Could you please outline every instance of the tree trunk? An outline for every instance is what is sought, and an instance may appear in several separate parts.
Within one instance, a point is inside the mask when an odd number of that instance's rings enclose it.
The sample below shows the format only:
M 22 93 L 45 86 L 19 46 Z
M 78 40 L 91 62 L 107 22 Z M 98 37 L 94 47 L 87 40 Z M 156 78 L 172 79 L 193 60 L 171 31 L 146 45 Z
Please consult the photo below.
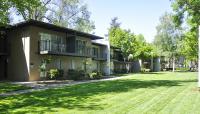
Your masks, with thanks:
M 175 58 L 173 54 L 173 73 L 175 70 Z

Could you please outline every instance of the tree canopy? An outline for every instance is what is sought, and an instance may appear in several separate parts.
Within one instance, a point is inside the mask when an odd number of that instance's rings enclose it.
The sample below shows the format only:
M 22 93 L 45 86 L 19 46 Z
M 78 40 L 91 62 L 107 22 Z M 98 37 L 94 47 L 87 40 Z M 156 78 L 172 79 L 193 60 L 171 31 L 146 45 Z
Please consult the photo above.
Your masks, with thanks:
M 47 16 L 49 22 L 60 26 L 63 26 L 76 29 L 77 30 L 87 32 L 91 32 L 94 28 L 95 30 L 94 22 L 90 20 L 90 13 L 87 8 L 87 4 L 84 4 L 82 0 L 51 0 L 50 4 L 48 8 L 50 13 Z
M 162 55 L 168 56 L 172 56 L 172 54 L 178 53 L 177 48 L 178 48 L 178 44 L 182 37 L 182 31 L 180 27 L 176 27 L 175 23 L 173 21 L 172 14 L 166 12 L 165 14 L 160 17 L 160 22 L 158 26 L 156 27 L 157 31 L 157 33 L 154 40 L 154 43 L 157 48 L 161 50 L 160 53 Z
M 184 21 L 184 19 L 186 19 L 190 21 L 192 24 L 193 22 L 193 27 L 196 26 L 198 26 L 200 23 L 200 0 L 172 0 L 172 7 L 175 12 L 174 19 L 174 20 L 178 26 L 182 24 Z
M 129 30 L 123 29 L 120 27 L 121 23 L 119 22 L 117 17 L 116 17 L 111 20 L 109 31 L 109 39 L 112 46 L 120 48 L 122 52 L 126 59 L 127 58 L 128 58 L 130 54 L 133 55 L 133 59 L 145 59 L 151 57 L 153 49 L 152 45 L 146 42 L 144 36 L 142 34 L 136 35 Z
M 0 7 L 0 20 L 1 26 L 6 24 L 10 22 L 10 19 L 11 9 L 16 10 L 17 14 L 15 15 L 20 15 L 24 17 L 25 19 L 27 18 L 31 18 L 34 12 L 33 9 L 35 9 L 35 8 L 40 6 L 41 4 L 42 3 L 38 0 L 1 0 Z
M 200 0 L 172 0 L 172 7 L 175 13 L 173 16 L 174 22 L 175 22 L 177 26 L 181 26 L 185 21 L 189 27 L 189 31 L 188 29 L 185 33 L 182 41 L 181 44 L 180 52 L 184 55 L 189 59 L 197 59 L 198 51 L 198 35 L 199 30 L 198 30 L 200 23 Z
M 87 32 L 91 32 L 95 29 L 94 22 L 90 20 L 90 13 L 87 8 L 87 4 L 84 4 L 82 0 L 3 0 L 0 4 L 0 21 L 1 25 L 3 25 L 8 24 L 11 20 L 12 16 L 16 16 L 14 18 L 17 16 L 22 18 L 23 20 L 27 20 L 31 19 L 35 20 L 44 21 L 61 26 L 72 28 L 80 31 Z

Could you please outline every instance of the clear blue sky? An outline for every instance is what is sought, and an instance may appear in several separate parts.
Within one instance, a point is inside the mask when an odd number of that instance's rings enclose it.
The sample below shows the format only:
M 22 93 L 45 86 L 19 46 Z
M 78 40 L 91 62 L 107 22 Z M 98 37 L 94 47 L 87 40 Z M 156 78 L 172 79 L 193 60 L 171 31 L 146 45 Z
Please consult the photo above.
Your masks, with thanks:
M 85 0 L 85 1 L 88 5 L 88 9 L 91 13 L 91 18 L 95 23 L 96 28 L 95 33 L 96 35 L 103 36 L 103 38 L 105 34 L 107 34 L 110 23 L 112 18 L 117 16 L 122 24 L 121 27 L 125 29 L 129 29 L 136 34 L 140 33 L 144 35 L 145 39 L 149 42 L 153 40 L 156 33 L 156 28 L 154 28 L 158 25 L 159 21 L 159 17 L 167 11 L 167 12 L 171 12 L 172 11 L 171 6 L 170 8 L 171 2 L 168 0 Z

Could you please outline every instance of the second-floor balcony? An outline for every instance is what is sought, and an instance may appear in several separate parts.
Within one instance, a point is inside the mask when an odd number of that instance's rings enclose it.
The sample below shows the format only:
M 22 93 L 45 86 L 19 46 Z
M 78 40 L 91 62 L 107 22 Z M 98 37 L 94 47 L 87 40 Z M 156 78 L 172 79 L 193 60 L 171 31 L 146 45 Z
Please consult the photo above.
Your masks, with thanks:
M 74 52 L 69 52 L 67 48 L 67 44 L 62 43 L 54 41 L 48 40 L 42 40 L 40 41 L 39 42 L 39 53 L 42 54 L 60 55 L 72 56 L 89 57 L 93 58 L 97 60 L 105 60 L 107 59 L 107 55 L 105 54 L 101 54 L 97 56 L 93 56 L 91 52 L 91 48 L 90 47 L 86 47 L 82 48 L 74 47 L 77 49 L 74 49 Z
M 52 52 L 61 53 L 65 53 L 67 48 L 66 49 L 66 44 L 58 43 L 53 41 L 47 40 L 43 40 L 39 42 L 39 45 L 40 49 L 39 47 L 40 51 L 39 49 L 40 53 L 45 52 Z
M 106 53 L 102 53 L 99 55 L 95 54 L 97 55 L 92 55 L 92 58 L 95 60 L 107 60 L 107 54 Z

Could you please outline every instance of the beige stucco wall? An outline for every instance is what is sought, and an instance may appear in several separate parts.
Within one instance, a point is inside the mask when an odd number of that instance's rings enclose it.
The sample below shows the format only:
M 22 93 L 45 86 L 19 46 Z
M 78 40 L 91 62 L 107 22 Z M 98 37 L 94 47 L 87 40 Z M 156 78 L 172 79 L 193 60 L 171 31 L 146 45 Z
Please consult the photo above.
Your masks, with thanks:
M 38 43 L 40 39 L 40 33 L 45 33 L 52 34 L 56 35 L 61 36 L 64 38 L 66 38 L 66 34 L 64 33 L 53 31 L 37 27 L 33 26 L 31 26 L 30 29 L 31 33 L 30 31 L 31 35 L 31 42 L 30 51 L 31 49 L 30 56 L 30 64 L 32 64 L 32 67 L 30 69 L 30 76 L 29 80 L 31 81 L 36 80 L 40 80 L 40 73 L 39 66 L 41 65 L 41 61 L 46 58 L 47 58 L 51 57 L 47 55 L 41 55 L 39 54 Z
M 81 57 L 64 56 L 63 56 L 51 56 L 52 60 L 50 64 L 48 64 L 48 69 L 54 68 L 58 68 L 60 67 L 55 64 L 59 61 L 60 61 L 60 64 L 59 64 L 62 70 L 63 68 L 64 72 L 64 77 L 67 78 L 67 73 L 69 69 L 84 70 L 84 62 L 85 58 Z
M 29 61 L 28 62 L 29 56 L 27 55 L 29 52 L 29 43 L 28 45 L 30 38 L 30 31 L 29 33 L 30 28 L 28 27 L 24 27 L 26 28 L 22 28 L 10 31 L 8 34 L 8 39 L 9 39 L 8 43 L 9 47 L 8 66 L 8 78 L 9 80 L 20 81 L 28 81 L 29 79 L 29 73 L 28 69 Z M 26 44 L 24 44 L 22 40 L 24 37 L 26 40 Z M 26 51 L 28 53 L 25 53 L 25 49 Z

